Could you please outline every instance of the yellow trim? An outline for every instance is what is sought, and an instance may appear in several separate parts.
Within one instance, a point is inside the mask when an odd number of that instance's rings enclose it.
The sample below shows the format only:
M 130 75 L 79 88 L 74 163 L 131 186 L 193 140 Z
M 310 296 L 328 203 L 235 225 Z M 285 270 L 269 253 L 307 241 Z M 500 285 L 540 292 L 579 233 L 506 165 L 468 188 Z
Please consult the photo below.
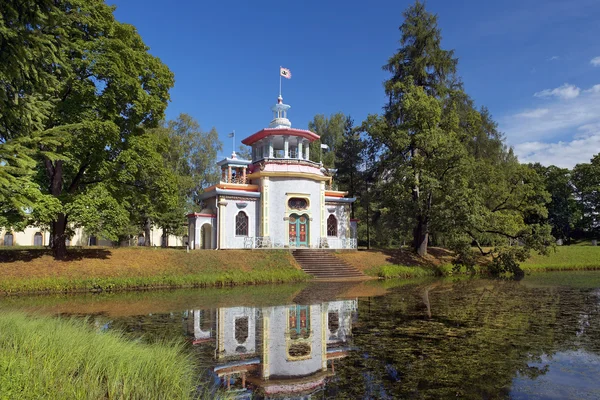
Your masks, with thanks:
M 312 173 L 302 172 L 279 172 L 262 171 L 247 175 L 247 179 L 253 179 L 265 177 L 289 177 L 304 178 L 311 179 L 317 181 L 323 181 L 323 182 L 332 180 L 332 178 Z
M 256 191 L 256 193 L 259 189 L 259 186 L 257 185 L 243 184 L 225 183 L 221 183 L 216 185 L 218 188 L 223 189 L 241 190 L 246 191 Z

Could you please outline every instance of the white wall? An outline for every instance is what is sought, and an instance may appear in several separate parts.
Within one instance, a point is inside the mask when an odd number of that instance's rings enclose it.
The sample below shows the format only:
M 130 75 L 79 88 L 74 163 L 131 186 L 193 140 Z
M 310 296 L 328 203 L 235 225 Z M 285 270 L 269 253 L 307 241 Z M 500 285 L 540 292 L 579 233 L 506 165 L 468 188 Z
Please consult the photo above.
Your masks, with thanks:
M 272 240 L 280 240 L 285 244 L 289 244 L 289 222 L 283 219 L 291 214 L 287 207 L 288 193 L 306 194 L 310 201 L 309 208 L 303 211 L 296 211 L 297 214 L 308 214 L 311 219 L 309 222 L 309 240 L 311 246 L 317 246 L 321 233 L 321 183 L 310 179 L 279 177 L 271 177 L 269 185 L 269 235 Z
M 225 240 L 221 245 L 221 249 L 244 248 L 244 242 L 247 237 L 255 237 L 259 236 L 259 218 L 260 199 L 254 199 L 234 200 L 230 198 L 224 198 L 221 201 L 227 202 L 227 206 L 223 207 L 225 211 L 225 226 L 220 228 L 225 230 Z M 236 217 L 239 212 L 245 212 L 248 217 L 248 222 L 249 226 L 248 231 L 248 236 L 236 236 Z M 245 202 L 246 206 L 242 206 Z
M 228 308 L 222 308 L 218 309 L 218 313 L 223 315 L 218 317 L 217 321 L 223 321 L 225 325 L 222 329 L 217 329 L 225 335 L 218 342 L 223 344 L 223 348 L 218 349 L 222 356 L 228 357 L 233 356 L 240 356 L 246 354 L 253 354 L 256 350 L 256 313 L 254 307 L 232 307 Z M 237 319 L 248 317 L 248 335 L 245 341 L 241 342 L 237 342 L 235 324 Z M 235 350 L 242 346 L 247 350 L 244 352 L 239 352 Z
M 285 376 L 306 376 L 322 370 L 324 358 L 327 350 L 323 348 L 324 338 L 322 309 L 322 305 L 310 305 L 310 312 L 311 336 L 310 338 L 311 348 L 310 358 L 299 360 L 289 360 L 287 355 L 286 334 L 288 323 L 287 306 L 270 307 L 263 309 L 263 317 L 269 318 L 269 339 L 268 343 L 263 343 L 264 346 L 268 346 L 269 360 L 267 377 L 272 375 Z
M 347 239 L 351 237 L 350 226 L 350 204 L 338 203 L 334 205 L 330 203 L 325 205 L 326 212 L 325 214 L 326 222 L 330 215 L 334 215 L 337 220 L 337 236 L 333 237 L 327 236 L 328 242 L 330 248 L 343 248 L 343 239 Z
M 49 246 L 50 232 L 36 227 L 28 227 L 23 231 L 13 231 L 13 246 L 34 246 L 34 236 L 36 232 L 41 232 L 42 234 L 44 246 Z M 77 228 L 74 235 L 70 239 L 67 246 L 88 246 L 90 235 L 86 233 L 83 228 Z M 152 245 L 160 246 L 161 244 L 162 230 L 154 227 L 151 231 L 151 239 Z M 169 246 L 183 246 L 183 237 L 169 235 Z M 111 246 L 114 244 L 111 241 L 98 237 L 96 243 L 97 246 Z M 0 246 L 4 246 L 4 238 L 6 231 L 4 230 L 0 230 Z M 132 239 L 131 243 L 137 246 L 137 239 Z

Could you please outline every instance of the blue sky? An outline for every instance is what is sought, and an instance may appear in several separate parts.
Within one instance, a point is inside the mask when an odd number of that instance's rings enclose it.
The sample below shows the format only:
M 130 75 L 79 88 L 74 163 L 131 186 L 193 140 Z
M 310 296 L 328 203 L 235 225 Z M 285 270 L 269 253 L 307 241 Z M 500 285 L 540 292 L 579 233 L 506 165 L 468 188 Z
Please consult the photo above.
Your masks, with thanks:
M 385 100 L 381 83 L 388 77 L 380 68 L 397 49 L 402 13 L 412 2 L 380 0 L 362 1 L 349 0 L 293 1 L 239 1 L 217 2 L 202 1 L 108 0 L 117 7 L 117 20 L 135 25 L 153 54 L 161 58 L 176 75 L 166 116 L 173 119 L 182 111 L 195 117 L 204 129 L 217 128 L 224 143 L 223 155 L 230 153 L 233 146 L 226 133 L 236 130 L 236 149 L 243 138 L 267 126 L 272 116 L 269 108 L 275 101 L 278 93 L 280 65 L 291 69 L 293 78 L 283 82 L 283 98 L 292 107 L 289 117 L 294 127 L 305 128 L 314 114 L 349 113 L 359 124 L 368 114 L 380 112 Z M 455 49 L 466 90 L 477 103 L 488 107 L 522 161 L 536 161 L 568 167 L 587 161 L 600 150 L 600 0 L 506 0 L 501 2 L 429 0 L 426 5 L 429 11 L 438 14 L 445 49 Z

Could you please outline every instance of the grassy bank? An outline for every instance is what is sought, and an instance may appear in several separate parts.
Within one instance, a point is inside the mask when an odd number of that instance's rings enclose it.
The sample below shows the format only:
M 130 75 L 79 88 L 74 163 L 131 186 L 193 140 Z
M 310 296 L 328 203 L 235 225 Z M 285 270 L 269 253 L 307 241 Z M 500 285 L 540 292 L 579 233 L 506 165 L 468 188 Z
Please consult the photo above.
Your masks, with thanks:
M 525 262 L 521 264 L 521 268 L 527 273 L 535 272 L 550 271 L 575 270 L 593 270 L 600 269 L 600 246 L 595 246 L 575 245 L 573 246 L 560 246 L 548 256 L 533 255 Z
M 63 261 L 54 260 L 47 249 L 22 249 L 14 248 L 0 250 L 0 294 L 31 293 L 42 292 L 46 293 L 61 292 L 132 290 L 139 289 L 220 286 L 266 283 L 294 282 L 309 279 L 307 275 L 299 268 L 288 251 L 268 250 L 263 251 L 235 250 L 211 251 L 192 251 L 188 253 L 184 250 L 153 248 L 119 248 L 71 249 L 67 260 Z
M 429 255 L 423 259 L 408 250 L 370 250 L 354 252 L 340 253 L 335 255 L 357 268 L 367 275 L 388 279 L 393 278 L 416 278 L 430 276 L 448 276 L 460 273 L 468 273 L 464 268 L 458 270 L 451 264 L 453 259 L 452 253 L 447 250 L 439 248 L 430 248 Z M 561 246 L 551 251 L 549 256 L 542 256 L 538 254 L 534 254 L 525 262 L 521 264 L 521 268 L 527 273 L 550 271 L 585 270 L 593 270 L 600 269 L 600 247 L 579 245 L 575 246 Z M 475 273 L 486 273 L 485 264 L 488 260 L 482 256 L 479 260 L 479 265 L 475 267 Z
M 181 345 L 171 344 L 157 344 L 149 345 L 129 341 L 115 333 L 96 333 L 84 321 L 64 320 L 48 317 L 30 317 L 24 314 L 11 312 L 0 314 L 0 399 L 121 399 L 190 399 L 195 386 L 195 367 L 190 357 L 185 355 Z

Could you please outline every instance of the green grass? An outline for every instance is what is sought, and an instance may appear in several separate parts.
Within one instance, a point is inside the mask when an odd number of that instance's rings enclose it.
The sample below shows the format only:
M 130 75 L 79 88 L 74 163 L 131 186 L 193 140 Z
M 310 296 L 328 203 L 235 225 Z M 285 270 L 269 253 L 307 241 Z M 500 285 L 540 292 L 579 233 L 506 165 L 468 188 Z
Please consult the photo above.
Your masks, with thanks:
M 8 312 L 0 315 L 0 399 L 184 399 L 192 397 L 196 381 L 196 367 L 190 356 L 184 353 L 182 344 L 173 343 L 147 344 L 129 341 L 115 332 L 97 333 L 85 321 L 60 319 L 49 317 L 32 317 L 22 313 Z
M 591 246 L 578 245 L 574 246 L 562 246 L 556 247 L 556 250 L 551 252 L 549 256 L 544 256 L 536 254 L 531 257 L 525 262 L 521 264 L 521 268 L 526 272 L 574 270 L 591 270 L 600 269 L 600 246 Z
M 385 266 L 376 267 L 365 270 L 366 275 L 375 276 L 386 279 L 397 278 L 418 278 L 430 276 L 435 276 L 436 274 L 434 270 L 430 268 L 415 266 L 391 265 L 383 265 Z
M 0 281 L 0 293 L 7 294 L 73 292 L 81 292 L 88 291 L 95 292 L 129 290 L 140 290 L 174 288 L 193 288 L 214 286 L 219 287 L 238 285 L 244 285 L 268 283 L 284 283 L 304 281 L 308 280 L 309 276 L 301 270 L 290 268 L 288 269 L 270 269 L 246 271 L 238 271 L 234 270 L 215 272 L 205 272 L 185 275 L 167 274 L 152 276 L 77 278 L 65 277 L 19 278 L 8 279 Z

